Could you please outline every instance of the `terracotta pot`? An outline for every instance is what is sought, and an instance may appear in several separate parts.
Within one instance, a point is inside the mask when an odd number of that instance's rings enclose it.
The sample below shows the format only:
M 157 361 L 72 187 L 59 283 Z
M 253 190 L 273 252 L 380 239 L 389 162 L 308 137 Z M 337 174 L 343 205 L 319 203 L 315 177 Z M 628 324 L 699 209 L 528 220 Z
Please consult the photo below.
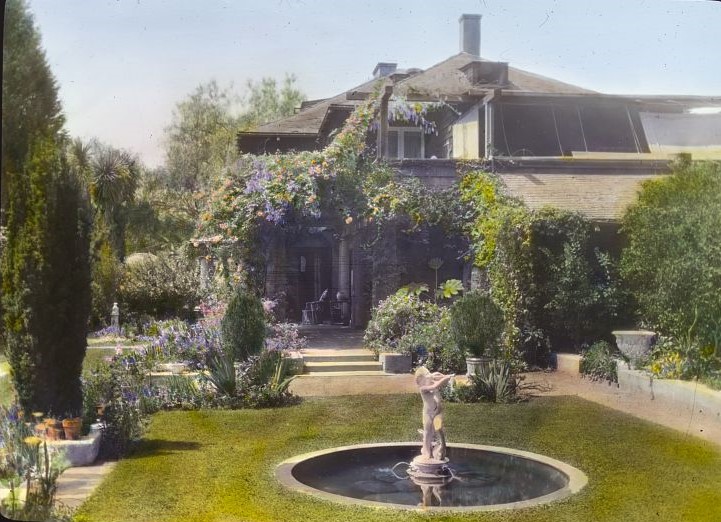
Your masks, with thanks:
M 64 435 L 64 431 L 62 428 L 52 427 L 48 427 L 46 431 L 46 435 L 48 440 L 59 440 L 63 439 Z
M 36 436 L 43 437 L 46 435 L 47 425 L 44 423 L 37 423 L 34 428 Z
M 78 440 L 80 436 L 82 424 L 82 418 L 69 418 L 63 420 L 62 424 L 66 440 Z

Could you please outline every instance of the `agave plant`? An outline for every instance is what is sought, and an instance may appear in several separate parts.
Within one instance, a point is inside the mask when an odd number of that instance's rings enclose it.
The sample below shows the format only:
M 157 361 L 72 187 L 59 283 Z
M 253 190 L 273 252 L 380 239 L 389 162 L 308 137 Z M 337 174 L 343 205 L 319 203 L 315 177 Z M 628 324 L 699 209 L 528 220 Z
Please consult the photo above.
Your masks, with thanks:
M 499 403 L 504 403 L 513 402 L 517 397 L 518 384 L 509 364 L 503 361 L 497 360 L 492 360 L 486 365 L 481 366 L 479 372 L 470 377 L 470 390 L 473 400 L 482 400 Z
M 220 393 L 229 396 L 234 396 L 237 391 L 237 378 L 232 356 L 221 352 L 215 352 L 209 357 L 208 364 L 208 372 L 205 377 L 216 389 Z
M 290 384 L 295 378 L 295 376 L 285 377 L 287 370 L 287 360 L 284 358 L 280 358 L 277 363 L 274 374 L 269 383 L 270 390 L 278 395 L 286 392 Z

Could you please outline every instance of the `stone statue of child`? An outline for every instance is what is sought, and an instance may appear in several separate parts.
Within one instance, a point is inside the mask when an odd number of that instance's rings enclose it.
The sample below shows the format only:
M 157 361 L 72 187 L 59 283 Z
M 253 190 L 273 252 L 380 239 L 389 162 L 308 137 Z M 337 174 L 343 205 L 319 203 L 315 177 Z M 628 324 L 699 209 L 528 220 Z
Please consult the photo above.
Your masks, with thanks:
M 415 375 L 415 379 L 420 391 L 423 402 L 423 442 L 421 456 L 427 459 L 433 459 L 441 461 L 445 459 L 446 450 L 440 390 L 454 375 L 444 375 L 438 372 L 431 373 L 426 367 L 419 367 Z M 439 442 L 434 451 L 433 442 L 438 436 Z

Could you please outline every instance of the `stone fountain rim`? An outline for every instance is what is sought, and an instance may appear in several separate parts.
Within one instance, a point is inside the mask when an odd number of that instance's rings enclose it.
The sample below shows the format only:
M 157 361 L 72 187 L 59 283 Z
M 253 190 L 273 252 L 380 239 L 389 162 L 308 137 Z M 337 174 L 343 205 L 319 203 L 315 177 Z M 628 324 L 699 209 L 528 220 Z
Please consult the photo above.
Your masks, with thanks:
M 420 448 L 422 444 L 418 442 L 388 442 L 386 443 L 370 443 L 335 447 L 294 456 L 278 464 L 275 470 L 275 475 L 282 485 L 294 491 L 308 494 L 320 499 L 347 505 L 418 511 L 462 512 L 485 511 L 495 511 L 527 508 L 562 500 L 581 491 L 588 484 L 588 477 L 580 470 L 561 461 L 539 454 L 512 448 L 485 445 L 461 443 L 449 443 L 447 447 L 498 453 L 526 458 L 553 467 L 568 477 L 568 484 L 557 491 L 531 499 L 509 503 L 474 506 L 434 506 L 426 507 L 364 500 L 331 493 L 314 488 L 299 481 L 292 474 L 293 468 L 298 464 L 319 456 L 351 450 L 379 447 L 395 447 L 412 446 Z

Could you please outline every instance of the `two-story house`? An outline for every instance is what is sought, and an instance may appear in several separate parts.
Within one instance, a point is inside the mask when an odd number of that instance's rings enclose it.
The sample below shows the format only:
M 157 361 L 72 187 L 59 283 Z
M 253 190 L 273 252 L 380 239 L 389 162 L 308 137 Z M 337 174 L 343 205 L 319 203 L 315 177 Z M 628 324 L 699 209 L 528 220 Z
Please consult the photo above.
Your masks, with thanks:
M 296 150 L 316 150 L 325 146 L 358 104 L 367 98 L 379 80 L 384 82 L 380 122 L 370 139 L 376 146 L 377 154 L 394 165 L 399 176 L 416 176 L 432 187 L 444 188 L 458 182 L 457 162 L 475 161 L 498 174 L 508 193 L 523 200 L 530 208 L 550 206 L 578 212 L 595 222 L 607 236 L 614 234 L 623 211 L 634 199 L 642 181 L 667 173 L 670 162 L 680 153 L 690 154 L 693 159 L 721 159 L 721 96 L 621 95 L 603 94 L 480 57 L 480 14 L 460 16 L 460 53 L 426 69 L 398 69 L 395 63 L 378 62 L 371 79 L 335 97 L 304 102 L 296 114 L 237 135 L 240 152 L 259 154 Z M 317 226 L 273 243 L 266 279 L 267 295 L 284 294 L 289 318 L 299 320 L 304 303 L 317 300 L 326 289 L 336 305 L 338 318 L 357 327 L 366 324 L 371 306 L 396 288 L 411 281 L 432 281 L 434 273 L 428 266 L 428 260 L 439 257 L 445 262 L 439 271 L 440 279 L 457 278 L 470 282 L 471 266 L 439 231 L 428 230 L 420 240 L 397 234 L 391 242 L 385 241 L 383 254 L 364 248 L 356 227 L 337 231 L 320 221 Z M 392 117 L 394 100 L 425 103 L 433 107 L 425 117 L 433 123 L 434 132 Z

